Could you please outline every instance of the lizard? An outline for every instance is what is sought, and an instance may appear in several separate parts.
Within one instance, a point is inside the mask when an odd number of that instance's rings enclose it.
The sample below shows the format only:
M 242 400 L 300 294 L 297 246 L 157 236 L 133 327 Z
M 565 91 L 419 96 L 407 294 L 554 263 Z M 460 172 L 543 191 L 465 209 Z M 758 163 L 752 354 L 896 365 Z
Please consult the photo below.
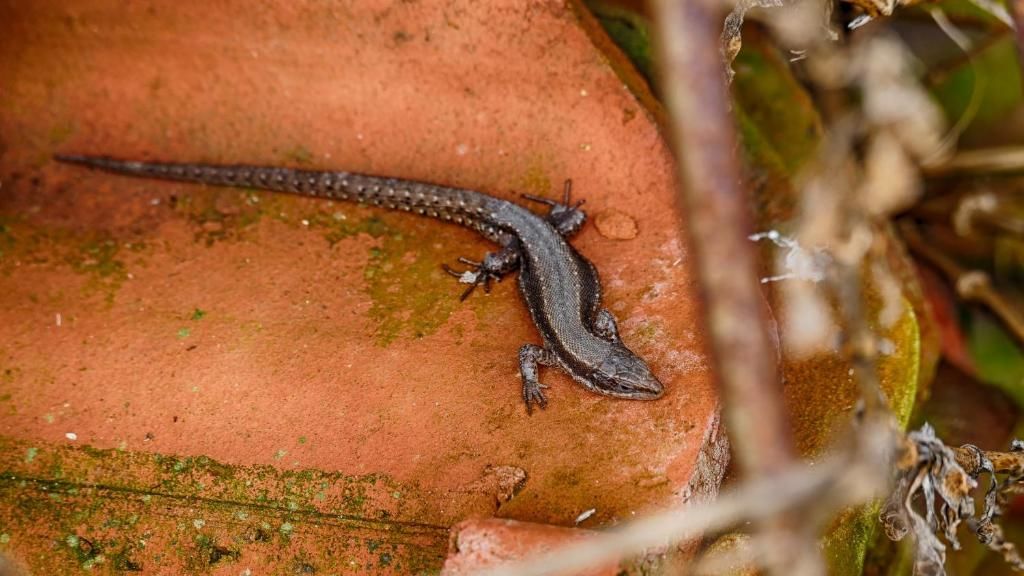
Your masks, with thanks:
M 444 186 L 423 182 L 346 172 L 245 165 L 197 164 L 127 161 L 102 156 L 56 155 L 55 160 L 126 175 L 211 185 L 254 188 L 326 199 L 347 201 L 415 213 L 468 227 L 501 247 L 497 252 L 487 252 L 480 261 L 459 258 L 469 269 L 460 273 L 444 264 L 445 271 L 469 286 L 460 296 L 463 301 L 479 286 L 489 292 L 491 284 L 518 269 L 518 288 L 544 345 L 523 344 L 518 353 L 523 399 L 530 414 L 534 404 L 543 409 L 548 403 L 538 376 L 538 365 L 559 367 L 587 390 L 610 397 L 640 400 L 655 400 L 664 394 L 664 385 L 654 376 L 648 364 L 621 341 L 614 315 L 601 305 L 602 288 L 596 267 L 565 240 L 583 227 L 587 216 L 580 208 L 582 200 L 570 205 L 571 180 L 566 181 L 562 203 L 525 193 L 523 197 L 550 207 L 543 217 L 513 202 L 472 190 Z

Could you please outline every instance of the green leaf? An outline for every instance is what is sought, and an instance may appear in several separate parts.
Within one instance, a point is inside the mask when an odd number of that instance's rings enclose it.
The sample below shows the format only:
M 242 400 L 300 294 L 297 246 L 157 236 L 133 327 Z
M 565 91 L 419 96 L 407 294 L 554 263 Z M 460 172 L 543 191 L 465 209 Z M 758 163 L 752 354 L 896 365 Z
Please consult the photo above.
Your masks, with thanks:
M 974 360 L 979 378 L 1002 389 L 1015 400 L 1018 405 L 1024 406 L 1024 352 L 999 323 L 988 314 L 980 311 L 969 316 L 966 328 L 968 347 Z

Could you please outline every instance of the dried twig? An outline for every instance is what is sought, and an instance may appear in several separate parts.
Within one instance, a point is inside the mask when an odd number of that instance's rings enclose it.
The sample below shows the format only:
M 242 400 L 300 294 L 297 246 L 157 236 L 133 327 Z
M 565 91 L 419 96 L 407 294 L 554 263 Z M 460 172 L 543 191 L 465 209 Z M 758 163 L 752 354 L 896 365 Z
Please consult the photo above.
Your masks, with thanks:
M 1024 147 L 1012 146 L 996 148 L 986 148 L 974 150 L 960 151 L 947 161 L 943 163 L 928 167 L 928 175 L 938 176 L 956 174 L 979 174 L 1015 172 L 1024 172 Z
M 1009 16 L 1013 24 L 1018 54 L 1018 64 L 1022 72 L 1022 79 L 1024 79 L 1024 0 L 1007 0 L 1006 3 L 1008 10 Z
M 521 562 L 487 572 L 491 576 L 538 576 L 560 573 L 575 573 L 644 552 L 648 549 L 698 538 L 704 534 L 724 530 L 745 521 L 766 521 L 796 508 L 810 506 L 832 510 L 863 502 L 878 495 L 884 487 L 884 470 L 879 467 L 876 457 L 869 449 L 890 443 L 889 428 L 871 423 L 860 430 L 865 444 L 811 466 L 798 465 L 779 471 L 776 475 L 748 480 L 741 487 L 730 493 L 725 493 L 712 503 L 688 506 L 661 511 L 647 518 L 635 521 L 620 530 L 603 533 Z
M 760 290 L 755 246 L 747 239 L 751 232 L 750 200 L 740 180 L 735 137 L 719 48 L 718 18 L 711 2 L 663 0 L 654 3 L 665 57 L 664 87 L 677 147 L 682 180 L 681 193 L 703 293 L 711 346 L 726 405 L 727 422 L 734 449 L 745 472 L 755 475 L 781 470 L 794 460 L 780 392 L 776 349 L 766 326 L 765 300 Z
M 957 527 L 964 521 L 981 543 L 1002 555 L 1005 561 L 1018 570 L 1024 569 L 1024 563 L 1015 545 L 1005 540 L 1000 526 L 995 522 L 1011 488 L 1018 487 L 1024 475 L 1024 443 L 1015 440 L 1010 452 L 986 452 L 970 444 L 953 449 L 946 447 L 926 424 L 921 430 L 909 434 L 904 441 L 903 456 L 896 466 L 900 474 L 896 489 L 890 496 L 880 516 L 888 538 L 899 541 L 912 531 L 916 545 L 915 575 L 936 576 L 945 574 L 944 566 L 946 545 L 936 535 L 940 532 L 949 544 L 958 550 Z M 990 483 L 984 499 L 984 508 L 980 515 L 976 514 L 972 493 L 983 473 L 989 475 Z M 918 495 L 923 502 L 921 513 L 915 505 Z M 1005 475 L 1000 482 L 996 475 Z
M 991 310 L 1007 329 L 1020 343 L 1024 345 L 1024 315 L 1019 308 L 1005 296 L 993 287 L 988 275 L 983 271 L 967 269 L 952 258 L 923 239 L 918 230 L 912 223 L 903 221 L 900 228 L 903 237 L 910 251 L 938 270 L 954 285 L 959 296 L 965 300 L 979 303 Z
M 714 363 L 725 405 L 724 412 L 734 452 L 746 477 L 767 477 L 791 465 L 795 458 L 783 404 L 777 362 L 779 353 L 768 329 L 767 303 L 760 289 L 756 248 L 748 239 L 752 232 L 749 196 L 741 181 L 735 134 L 720 41 L 720 5 L 713 0 L 660 0 L 653 3 L 664 57 L 663 87 L 670 115 L 682 185 L 680 192 L 696 262 Z M 794 556 L 795 561 L 806 560 L 806 566 L 792 569 L 819 572 L 820 561 L 812 540 L 806 541 L 806 553 Z M 763 528 L 766 534 L 781 533 L 787 528 L 782 518 Z

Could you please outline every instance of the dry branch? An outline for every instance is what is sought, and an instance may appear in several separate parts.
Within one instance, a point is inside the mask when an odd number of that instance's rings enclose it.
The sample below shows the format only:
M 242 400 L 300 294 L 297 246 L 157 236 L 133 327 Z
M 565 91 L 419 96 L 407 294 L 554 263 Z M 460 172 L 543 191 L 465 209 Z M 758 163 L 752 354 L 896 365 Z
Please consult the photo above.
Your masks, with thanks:
M 654 548 L 690 540 L 735 526 L 745 521 L 766 521 L 799 507 L 811 506 L 835 510 L 842 506 L 857 504 L 879 495 L 885 484 L 886 471 L 879 467 L 877 457 L 871 450 L 890 441 L 888 426 L 867 425 L 860 431 L 864 440 L 860 446 L 812 466 L 798 465 L 782 470 L 773 476 L 747 480 L 742 487 L 730 493 L 725 493 L 712 503 L 668 509 L 631 523 L 622 529 L 603 533 L 516 564 L 505 566 L 488 572 L 488 576 L 540 576 L 552 574 L 573 574 Z
M 1013 24 L 1018 57 L 1018 66 L 1022 72 L 1021 79 L 1024 83 L 1024 0 L 1006 0 L 1009 14 Z
M 908 222 L 903 222 L 901 229 L 902 235 L 911 252 L 942 273 L 949 282 L 953 284 L 959 296 L 965 300 L 979 303 L 987 307 L 1005 326 L 1008 331 L 1024 346 L 1024 315 L 1018 307 L 1000 292 L 994 288 L 987 274 L 983 271 L 966 269 L 953 258 L 937 249 L 922 238 L 916 226 Z
M 756 247 L 749 239 L 752 233 L 751 200 L 742 182 L 721 41 L 722 5 L 714 0 L 659 0 L 653 3 L 664 61 L 663 86 L 680 173 L 680 195 L 698 273 L 710 343 L 710 351 L 724 404 L 724 413 L 732 446 L 742 471 L 747 478 L 770 477 L 793 464 L 795 457 L 784 407 L 778 367 L 779 351 L 769 331 L 767 302 L 760 288 Z M 822 564 L 812 538 L 807 538 L 801 554 L 794 555 L 789 572 L 820 573 Z M 781 516 L 760 527 L 768 541 L 793 529 L 797 523 Z
M 665 61 L 664 88 L 682 181 L 680 193 L 697 266 L 713 357 L 725 404 L 725 413 L 734 450 L 745 473 L 752 476 L 779 471 L 794 460 L 778 377 L 777 351 L 766 325 L 766 302 L 761 292 L 755 247 L 748 239 L 751 233 L 751 202 L 741 182 L 736 141 L 719 42 L 721 21 L 718 3 L 711 0 L 661 0 L 654 3 Z

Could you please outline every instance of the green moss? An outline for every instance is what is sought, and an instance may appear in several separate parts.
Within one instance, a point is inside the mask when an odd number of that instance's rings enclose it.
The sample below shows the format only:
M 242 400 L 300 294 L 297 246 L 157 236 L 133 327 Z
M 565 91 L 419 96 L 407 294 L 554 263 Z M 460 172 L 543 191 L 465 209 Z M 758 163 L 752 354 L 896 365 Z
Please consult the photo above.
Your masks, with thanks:
M 278 195 L 225 187 L 211 187 L 198 194 L 181 194 L 173 204 L 174 210 L 194 225 L 195 240 L 210 246 L 220 241 L 245 239 L 251 228 L 266 215 L 279 216 L 283 211 L 281 207 L 288 201 Z
M 385 235 L 395 233 L 379 216 L 374 215 L 364 218 L 352 217 L 340 208 L 329 214 L 320 211 L 307 215 L 304 219 L 310 228 L 320 230 L 327 241 L 332 246 L 343 240 L 363 233 L 375 238 L 380 238 Z M 347 212 L 354 212 L 350 208 Z
M 637 346 L 642 346 L 654 344 L 660 341 L 659 337 L 664 331 L 664 327 L 661 322 L 652 320 L 646 322 L 635 330 L 630 335 L 632 341 L 635 341 Z
M 875 539 L 878 534 L 878 514 L 881 504 L 874 503 L 855 508 L 847 509 L 841 512 L 824 538 L 824 549 L 829 568 L 828 573 L 835 576 L 860 576 L 863 572 L 865 558 L 868 547 Z
M 113 238 L 102 235 L 95 238 L 88 238 L 78 244 L 76 248 L 68 253 L 64 260 L 77 272 L 90 277 L 85 289 L 101 292 L 108 304 L 112 304 L 115 296 L 122 283 L 127 279 L 127 273 L 124 262 L 119 258 L 120 244 Z
M 127 266 L 122 253 L 122 248 L 129 247 L 136 253 L 135 264 L 143 264 L 146 245 L 140 242 L 128 243 L 104 231 L 84 231 L 73 228 L 32 224 L 14 218 L 0 219 L 0 273 L 11 274 L 18 268 L 17 263 L 44 266 L 66 265 L 87 279 L 83 289 L 87 294 L 101 294 L 108 305 L 112 303 L 122 283 L 128 278 Z M 27 296 L 36 303 L 45 297 L 56 303 L 61 298 L 61 294 L 40 295 L 34 293 Z
M 30 446 L 19 440 L 0 437 L 0 522 L 6 536 L 0 544 L 12 546 L 21 557 L 32 559 L 29 566 L 35 573 L 65 573 L 82 569 L 144 570 L 172 573 L 207 573 L 215 567 L 241 560 L 260 548 L 259 556 L 276 565 L 308 565 L 326 573 L 349 572 L 353 559 L 358 566 L 407 566 L 422 570 L 438 569 L 446 546 L 446 529 L 432 528 L 420 518 L 401 510 L 405 503 L 422 505 L 428 495 L 379 475 L 354 476 L 317 470 L 279 471 L 267 466 L 228 466 L 205 457 L 183 458 L 77 446 L 39 446 L 31 463 L 23 457 Z M 35 554 L 40 529 L 63 551 L 59 554 Z M 404 526 L 417 526 L 414 536 L 403 535 Z M 18 534 L 34 534 L 33 538 L 18 539 Z M 380 517 L 399 521 L 380 523 Z
M 787 173 L 787 168 L 781 156 L 768 139 L 762 134 L 761 129 L 754 119 L 741 108 L 737 106 L 735 110 L 738 132 L 747 163 L 761 171 L 767 171 L 781 175 Z
M 427 243 L 419 242 L 401 234 L 394 234 L 385 238 L 379 250 L 371 250 L 370 259 L 364 274 L 373 303 L 369 312 L 378 325 L 377 340 L 381 345 L 387 345 L 401 335 L 419 338 L 433 333 L 444 324 L 459 303 L 454 282 L 440 271 L 440 263 L 451 257 Z M 413 254 L 413 258 L 405 259 L 407 254 Z
M 821 137 L 821 122 L 812 102 L 800 84 L 791 74 L 788 63 L 778 52 L 777 48 L 751 29 L 745 30 L 743 47 L 734 63 L 733 95 L 736 103 L 772 151 L 771 165 L 778 159 L 789 178 L 795 175 L 798 171 L 816 151 Z M 766 154 L 763 150 L 754 157 L 761 160 Z
M 443 225 L 425 218 L 391 213 L 373 213 L 363 218 L 364 208 L 347 206 L 329 213 L 318 211 L 307 215 L 302 219 L 310 228 L 320 231 L 331 245 L 363 233 L 377 241 L 368 251 L 368 261 L 362 272 L 367 291 L 373 302 L 369 314 L 377 325 L 376 342 L 384 347 L 400 337 L 419 338 L 433 333 L 443 325 L 459 304 L 457 287 L 452 279 L 442 272 L 441 263 L 453 260 L 451 249 L 454 242 L 437 242 L 436 226 Z
M 283 153 L 282 157 L 286 163 L 301 165 L 307 165 L 311 163 L 313 158 L 313 153 L 302 145 L 296 145 Z
M 639 13 L 623 8 L 620 4 L 610 3 L 594 0 L 587 0 L 587 7 L 591 10 L 607 33 L 649 83 L 653 83 L 655 79 L 653 73 L 653 63 L 650 34 L 650 22 Z
M 66 141 L 71 135 L 73 135 L 76 129 L 74 122 L 67 120 L 52 126 L 48 135 L 51 146 L 55 147 Z

